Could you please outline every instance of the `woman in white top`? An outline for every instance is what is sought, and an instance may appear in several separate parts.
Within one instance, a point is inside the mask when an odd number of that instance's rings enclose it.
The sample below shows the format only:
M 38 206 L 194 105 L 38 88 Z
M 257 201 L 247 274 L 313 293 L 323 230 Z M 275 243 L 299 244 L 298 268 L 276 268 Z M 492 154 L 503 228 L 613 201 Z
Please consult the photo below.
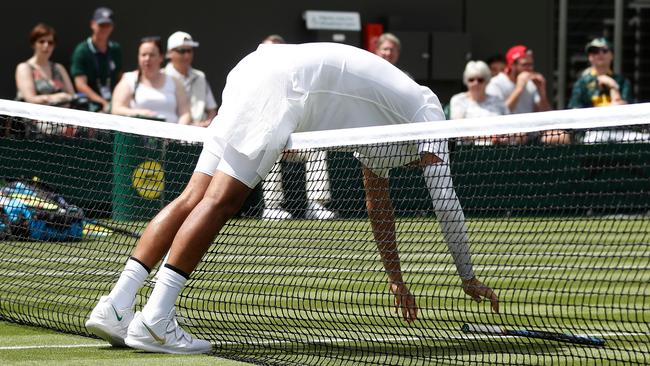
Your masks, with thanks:
M 497 96 L 486 93 L 487 85 L 491 77 L 491 72 L 486 62 L 480 61 L 469 61 L 466 65 L 463 75 L 463 82 L 467 87 L 467 91 L 454 95 L 450 101 L 450 119 L 479 118 L 500 115 L 504 115 L 508 113 L 503 99 Z M 479 137 L 477 138 L 471 138 L 467 141 L 479 144 L 485 144 L 496 143 L 499 139 L 496 137 L 491 138 Z
M 138 50 L 138 70 L 125 73 L 120 81 L 116 86 L 113 95 L 112 113 L 122 115 L 147 118 L 158 118 L 170 123 L 191 124 L 190 110 L 184 88 L 180 81 L 162 72 L 161 68 L 164 58 L 161 40 L 157 37 L 146 37 L 141 40 Z
M 467 87 L 467 91 L 455 95 L 451 98 L 450 105 L 450 109 L 451 119 L 476 118 L 507 114 L 507 112 L 504 101 L 500 98 L 486 93 L 487 84 L 491 77 L 489 67 L 482 61 L 469 61 L 465 68 L 463 76 L 463 82 Z

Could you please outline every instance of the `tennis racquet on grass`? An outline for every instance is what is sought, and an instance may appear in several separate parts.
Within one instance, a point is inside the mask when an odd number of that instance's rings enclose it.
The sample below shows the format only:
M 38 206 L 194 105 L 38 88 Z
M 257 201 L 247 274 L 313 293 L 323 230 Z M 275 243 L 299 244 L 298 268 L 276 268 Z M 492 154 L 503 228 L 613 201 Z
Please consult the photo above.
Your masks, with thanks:
M 100 222 L 96 220 L 90 219 L 85 219 L 84 222 L 98 226 L 109 230 L 115 233 L 124 235 L 139 239 L 141 236 L 141 234 L 132 231 L 108 224 Z
M 469 324 L 465 323 L 461 328 L 464 333 L 473 334 L 486 334 L 506 336 L 513 336 L 531 338 L 543 339 L 571 343 L 596 346 L 605 346 L 605 339 L 595 337 L 565 333 L 522 329 L 514 330 L 492 325 Z

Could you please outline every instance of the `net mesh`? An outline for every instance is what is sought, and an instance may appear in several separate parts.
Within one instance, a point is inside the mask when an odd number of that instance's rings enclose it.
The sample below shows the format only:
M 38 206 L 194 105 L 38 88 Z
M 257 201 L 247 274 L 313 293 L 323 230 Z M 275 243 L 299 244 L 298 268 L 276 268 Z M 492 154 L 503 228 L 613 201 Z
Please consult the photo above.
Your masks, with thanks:
M 329 365 L 348 364 L 400 364 L 404 365 L 488 363 L 497 364 L 600 363 L 648 364 L 650 360 L 650 163 L 649 104 L 578 111 L 565 111 L 516 116 L 345 131 L 293 134 L 283 159 L 278 161 L 267 181 L 255 190 L 240 213 L 224 227 L 177 301 L 178 320 L 192 335 L 212 341 L 216 355 L 261 364 Z M 83 324 L 99 298 L 111 290 L 148 219 L 180 193 L 192 173 L 199 154 L 203 129 L 3 101 L 0 105 L 0 126 L 4 127 L 0 141 L 0 172 L 8 188 L 16 178 L 34 186 L 47 186 L 83 213 L 55 226 L 56 214 L 23 218 L 23 232 L 6 209 L 17 199 L 38 212 L 59 210 L 64 204 L 51 197 L 33 201 L 5 188 L 0 199 L 3 218 L 0 234 L 0 318 L 89 336 Z M 459 215 L 448 196 L 433 196 L 421 167 L 398 167 L 390 170 L 390 187 L 403 274 L 419 304 L 418 320 L 408 325 L 396 313 L 366 209 L 359 151 L 381 152 L 374 162 L 394 161 L 405 145 L 419 146 L 439 141 L 449 142 L 448 179 L 439 184 L 456 193 L 464 215 Z M 462 291 L 458 270 L 467 267 L 467 261 L 449 254 L 462 232 L 461 221 L 465 221 L 475 275 L 499 294 L 501 310 L 495 315 L 487 302 L 476 303 Z M 156 280 L 152 275 L 138 295 L 136 308 L 142 308 Z M 42 221 L 66 235 L 63 239 L 43 234 L 34 223 Z M 499 328 L 501 334 L 461 330 L 463 324 Z M 547 144 L 545 137 L 569 138 L 570 144 Z M 72 231 L 75 217 L 81 219 L 82 233 Z M 588 337 L 606 342 L 581 344 L 579 340 Z M 293 219 L 283 221 L 277 212 L 287 212 Z

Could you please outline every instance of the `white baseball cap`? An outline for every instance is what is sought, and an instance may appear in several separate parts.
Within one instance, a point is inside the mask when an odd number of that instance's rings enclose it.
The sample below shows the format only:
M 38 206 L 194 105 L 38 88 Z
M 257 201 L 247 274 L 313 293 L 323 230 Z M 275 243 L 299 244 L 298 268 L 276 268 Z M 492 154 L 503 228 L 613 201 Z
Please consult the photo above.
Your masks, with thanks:
M 199 43 L 193 40 L 190 34 L 181 31 L 177 31 L 170 36 L 167 41 L 167 50 L 169 51 L 179 47 L 185 46 L 192 47 L 198 47 Z

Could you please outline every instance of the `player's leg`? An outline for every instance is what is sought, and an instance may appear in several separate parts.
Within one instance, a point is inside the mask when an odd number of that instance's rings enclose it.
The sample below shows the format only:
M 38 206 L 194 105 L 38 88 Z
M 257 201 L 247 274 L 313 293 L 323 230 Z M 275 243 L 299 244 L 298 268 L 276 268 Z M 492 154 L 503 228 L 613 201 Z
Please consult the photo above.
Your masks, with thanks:
M 328 209 L 323 205 L 331 200 L 330 181 L 327 160 L 327 153 L 323 150 L 309 152 L 304 154 L 305 168 L 306 192 L 308 204 L 305 216 L 309 219 L 320 219 L 324 220 L 336 218 L 336 214 Z
M 184 354 L 209 352 L 211 345 L 208 341 L 195 339 L 181 328 L 176 321 L 175 304 L 178 297 L 189 277 L 225 223 L 239 211 L 253 188 L 261 179 L 257 172 L 263 157 L 263 153 L 253 160 L 233 149 L 227 148 L 214 176 L 202 199 L 190 213 L 179 229 L 172 244 L 167 262 L 158 272 L 156 284 L 149 299 L 141 312 L 136 313 L 129 327 L 125 343 L 129 346 L 147 351 Z
M 285 219 L 291 219 L 292 215 L 281 207 L 281 205 L 284 200 L 284 192 L 281 168 L 281 159 L 278 159 L 267 176 L 262 183 L 262 191 L 264 203 L 264 209 L 262 213 L 262 219 L 276 219 L 280 220 Z
M 213 177 L 199 172 L 195 172 L 183 192 L 174 200 L 164 208 L 150 221 L 131 256 L 135 258 L 150 269 L 157 264 L 170 248 L 175 237 L 179 229 L 190 213 L 204 197 L 209 185 L 213 182 Z
M 237 179 L 221 171 L 217 171 L 202 199 L 190 213 L 178 231 L 171 247 L 168 263 L 188 274 L 192 272 L 218 233 L 227 221 L 235 215 L 241 209 L 252 189 Z
M 195 172 L 182 194 L 164 208 L 147 226 L 142 236 L 139 240 L 131 258 L 129 258 L 117 282 L 108 296 L 103 296 L 93 310 L 86 324 L 87 330 L 115 346 L 123 346 L 128 327 L 134 315 L 134 306 L 136 294 L 144 283 L 151 269 L 162 257 L 169 250 L 176 233 L 187 216 L 202 198 L 211 180 L 210 176 L 199 172 Z

